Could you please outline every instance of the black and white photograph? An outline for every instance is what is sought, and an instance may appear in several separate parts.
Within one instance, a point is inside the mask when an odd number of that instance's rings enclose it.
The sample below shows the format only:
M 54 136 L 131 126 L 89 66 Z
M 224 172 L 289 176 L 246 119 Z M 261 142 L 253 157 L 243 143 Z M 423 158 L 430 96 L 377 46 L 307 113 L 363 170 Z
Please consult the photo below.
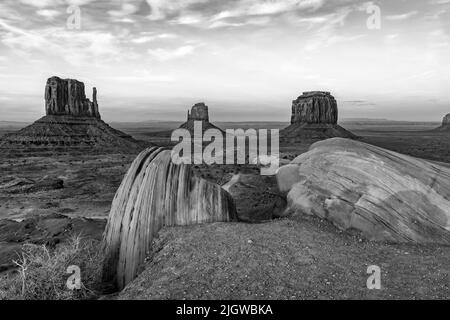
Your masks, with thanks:
M 181 318 L 278 317 L 290 307 L 301 308 L 303 301 L 450 300 L 450 0 L 0 0 L 0 301 L 0 308 L 9 301 L 95 301 L 113 306 L 120 301 L 145 301 L 161 311 L 163 316 Z

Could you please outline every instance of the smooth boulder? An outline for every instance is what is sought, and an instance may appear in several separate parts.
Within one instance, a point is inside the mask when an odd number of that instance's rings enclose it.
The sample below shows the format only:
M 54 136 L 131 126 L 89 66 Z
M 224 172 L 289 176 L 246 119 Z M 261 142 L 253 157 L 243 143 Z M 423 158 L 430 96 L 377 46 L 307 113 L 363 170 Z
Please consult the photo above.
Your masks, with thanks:
M 335 138 L 313 144 L 308 152 L 299 156 L 288 165 L 279 169 L 277 175 L 280 190 L 288 193 L 288 211 L 293 214 L 303 214 L 314 215 L 330 221 L 340 229 L 348 231 L 355 230 L 361 233 L 366 239 L 378 241 L 421 243 L 437 243 L 450 244 L 450 169 L 440 165 L 349 139 Z

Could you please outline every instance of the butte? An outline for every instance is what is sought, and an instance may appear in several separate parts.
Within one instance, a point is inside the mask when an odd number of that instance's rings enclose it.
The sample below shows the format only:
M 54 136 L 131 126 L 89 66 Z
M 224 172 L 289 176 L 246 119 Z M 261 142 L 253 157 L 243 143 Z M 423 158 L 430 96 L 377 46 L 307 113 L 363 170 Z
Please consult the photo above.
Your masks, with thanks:
M 92 101 L 86 98 L 84 83 L 71 79 L 62 79 L 58 77 L 52 77 L 47 80 L 45 91 L 45 103 L 46 115 L 32 124 L 17 132 L 6 135 L 0 139 L 0 150 L 9 154 L 44 154 L 56 152 L 84 153 L 115 152 L 121 153 L 138 152 L 145 147 L 143 142 L 135 140 L 131 136 L 111 127 L 101 119 L 97 99 L 97 91 L 94 87 Z
M 202 122 L 202 131 L 204 132 L 209 129 L 215 129 L 223 131 L 217 127 L 209 122 L 209 115 L 208 106 L 204 103 L 196 103 L 187 114 L 187 122 L 183 123 L 179 128 L 186 129 L 193 135 L 194 133 L 194 123 L 198 121 Z
M 443 119 L 442 124 L 441 126 L 433 130 L 433 131 L 450 132 L 450 114 L 447 114 Z
M 338 118 L 338 107 L 335 98 L 328 92 L 315 91 L 313 92 L 305 92 L 293 102 L 292 109 L 291 125 L 280 132 L 282 140 L 286 142 L 297 142 L 306 139 L 321 140 L 336 137 L 356 139 L 358 137 L 337 124 Z

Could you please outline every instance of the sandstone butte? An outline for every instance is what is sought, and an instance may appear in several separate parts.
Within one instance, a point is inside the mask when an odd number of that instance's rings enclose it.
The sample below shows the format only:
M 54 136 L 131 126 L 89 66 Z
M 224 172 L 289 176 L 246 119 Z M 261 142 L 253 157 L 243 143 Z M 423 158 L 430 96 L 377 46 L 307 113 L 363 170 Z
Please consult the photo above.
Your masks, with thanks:
M 369 240 L 394 242 L 450 244 L 450 168 L 360 142 L 348 139 L 335 138 L 313 144 L 308 152 L 299 156 L 288 165 L 278 169 L 277 178 L 281 191 L 287 192 L 288 209 L 291 214 L 299 214 L 314 215 L 330 221 L 341 230 L 356 231 Z
M 76 80 L 52 77 L 47 80 L 44 94 L 46 115 L 32 124 L 14 133 L 6 135 L 0 139 L 0 149 L 7 153 L 45 153 L 58 151 L 67 152 L 101 152 L 105 151 L 112 152 L 138 152 L 145 148 L 145 144 L 118 130 L 114 129 L 101 120 L 97 99 L 97 89 L 93 87 L 93 102 L 86 97 L 84 84 Z
M 282 140 L 289 142 L 297 142 L 303 139 L 325 139 L 334 137 L 353 138 L 357 138 L 354 134 L 350 132 L 338 125 L 338 108 L 336 100 L 329 92 L 314 91 L 312 92 L 305 92 L 292 103 L 291 125 L 280 132 Z
M 187 121 L 179 127 L 183 129 L 187 129 L 193 136 L 194 132 L 194 124 L 196 121 L 201 122 L 202 126 L 202 130 L 203 132 L 209 129 L 216 129 L 222 132 L 221 130 L 209 121 L 209 108 L 204 102 L 195 104 L 187 114 Z
M 225 222 L 237 219 L 233 198 L 218 185 L 208 181 L 195 175 L 190 165 L 176 165 L 171 160 L 171 151 L 160 148 L 149 148 L 144 151 L 135 159 L 123 180 L 114 198 L 103 239 L 103 248 L 105 255 L 103 267 L 103 280 L 114 285 L 119 289 L 123 288 L 139 274 L 149 251 L 154 237 L 163 226 L 181 226 L 213 222 Z

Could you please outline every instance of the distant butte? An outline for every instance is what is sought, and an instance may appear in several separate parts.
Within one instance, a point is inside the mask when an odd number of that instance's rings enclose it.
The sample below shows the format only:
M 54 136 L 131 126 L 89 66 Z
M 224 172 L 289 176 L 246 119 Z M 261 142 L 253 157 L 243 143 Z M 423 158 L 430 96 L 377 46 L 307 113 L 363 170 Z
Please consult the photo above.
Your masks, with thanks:
M 33 153 L 37 152 L 44 153 L 59 151 L 68 152 L 113 152 L 124 153 L 142 150 L 145 146 L 143 142 L 135 140 L 131 136 L 112 128 L 101 119 L 97 99 L 97 89 L 93 88 L 92 102 L 86 97 L 84 83 L 73 79 L 62 79 L 58 77 L 52 77 L 47 80 L 45 91 L 45 105 L 46 115 L 31 125 L 17 132 L 3 136 L 0 140 L 0 149 L 12 154 L 21 153 Z
M 442 125 L 438 128 L 434 129 L 434 131 L 449 131 L 450 133 L 450 114 L 448 114 L 443 118 Z
M 286 142 L 295 142 L 304 139 L 326 139 L 335 137 L 352 138 L 357 138 L 354 134 L 348 131 L 337 124 L 338 120 L 338 107 L 335 99 L 330 92 L 314 91 L 310 92 L 305 92 L 299 97 L 293 101 L 292 108 L 291 125 L 281 131 L 281 138 Z
M 209 129 L 216 129 L 222 131 L 216 126 L 209 122 L 209 112 L 208 107 L 205 103 L 201 102 L 194 105 L 191 109 L 187 114 L 187 122 L 181 125 L 180 128 L 189 130 L 192 135 L 194 131 L 194 122 L 198 121 L 202 122 L 202 130 L 203 132 Z

